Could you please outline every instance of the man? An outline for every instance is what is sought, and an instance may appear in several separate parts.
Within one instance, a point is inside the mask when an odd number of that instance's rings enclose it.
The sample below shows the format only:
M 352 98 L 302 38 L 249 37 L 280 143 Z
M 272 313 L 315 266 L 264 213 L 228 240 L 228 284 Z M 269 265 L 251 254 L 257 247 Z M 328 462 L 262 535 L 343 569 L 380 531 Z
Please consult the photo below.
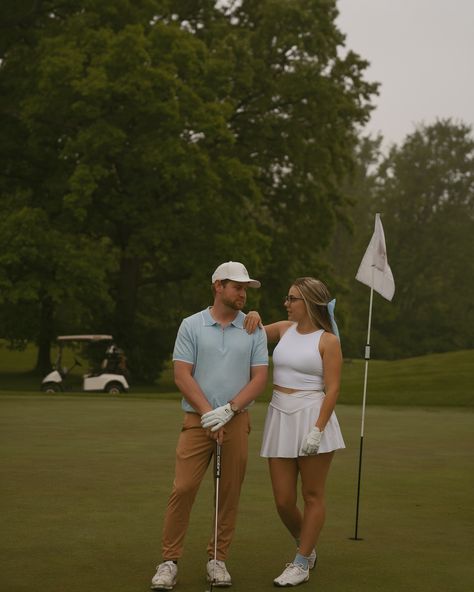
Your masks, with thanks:
M 156 590 L 171 590 L 177 582 L 178 561 L 182 554 L 184 538 L 188 527 L 191 509 L 200 484 L 216 448 L 216 441 L 222 445 L 221 471 L 218 515 L 217 556 L 214 557 L 214 537 L 208 543 L 207 579 L 217 586 L 228 586 L 232 584 L 225 562 L 234 531 L 241 487 L 246 470 L 249 421 L 247 408 L 266 386 L 268 366 L 268 357 L 265 331 L 261 329 L 250 335 L 244 330 L 243 323 L 245 316 L 242 311 L 245 304 L 247 288 L 260 288 L 260 282 L 249 278 L 246 268 L 241 263 L 229 261 L 220 265 L 212 276 L 213 306 L 184 319 L 179 329 L 173 354 L 175 383 L 183 395 L 182 405 L 185 415 L 176 451 L 175 478 L 165 517 L 162 544 L 163 561 L 158 567 L 150 588 Z

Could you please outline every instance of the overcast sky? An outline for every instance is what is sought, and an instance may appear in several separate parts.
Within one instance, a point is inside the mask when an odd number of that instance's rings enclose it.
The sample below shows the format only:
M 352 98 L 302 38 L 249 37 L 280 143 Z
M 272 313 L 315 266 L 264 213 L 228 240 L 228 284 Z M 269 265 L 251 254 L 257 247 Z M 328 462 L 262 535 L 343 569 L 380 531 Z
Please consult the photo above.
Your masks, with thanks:
M 370 132 L 381 132 L 387 144 L 393 142 L 400 143 L 408 133 L 412 132 L 416 123 L 432 123 L 437 118 L 449 117 L 474 125 L 474 0 L 338 0 L 340 16 L 337 22 L 341 31 L 347 35 L 346 46 L 371 63 L 365 78 L 381 83 L 379 96 L 375 99 L 376 109 L 367 128 Z

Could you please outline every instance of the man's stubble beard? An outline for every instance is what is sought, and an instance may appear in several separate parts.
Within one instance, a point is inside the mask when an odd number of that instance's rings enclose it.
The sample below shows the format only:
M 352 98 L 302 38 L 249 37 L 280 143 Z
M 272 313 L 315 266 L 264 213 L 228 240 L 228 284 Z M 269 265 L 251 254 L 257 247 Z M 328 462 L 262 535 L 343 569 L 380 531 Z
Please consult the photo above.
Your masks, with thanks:
M 224 304 L 233 310 L 239 311 L 242 310 L 245 305 L 246 301 L 245 298 L 242 303 L 241 303 L 236 300 L 231 300 L 224 298 L 222 300 L 223 304 Z

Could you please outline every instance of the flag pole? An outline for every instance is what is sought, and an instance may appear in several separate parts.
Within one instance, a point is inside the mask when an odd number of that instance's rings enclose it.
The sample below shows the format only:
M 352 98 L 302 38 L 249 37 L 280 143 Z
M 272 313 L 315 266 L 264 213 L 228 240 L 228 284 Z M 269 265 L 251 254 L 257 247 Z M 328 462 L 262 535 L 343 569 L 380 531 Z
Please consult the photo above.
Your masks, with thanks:
M 358 535 L 359 508 L 360 498 L 361 473 L 362 467 L 363 445 L 365 421 L 366 396 L 367 392 L 368 366 L 370 358 L 370 339 L 373 301 L 374 267 L 372 265 L 372 284 L 370 292 L 369 310 L 368 321 L 367 340 L 365 350 L 365 367 L 363 391 L 362 416 L 361 421 L 361 427 L 358 474 L 357 495 L 356 507 L 355 530 L 354 537 L 351 537 L 352 540 L 362 540 Z
M 370 340 L 373 302 L 373 294 L 374 290 L 390 302 L 395 292 L 395 284 L 392 272 L 388 263 L 384 232 L 379 213 L 375 213 L 375 220 L 374 231 L 356 275 L 356 279 L 370 288 L 370 298 L 367 337 L 365 352 L 365 369 L 361 429 L 359 463 L 357 493 L 355 533 L 351 540 L 363 540 L 358 537 L 358 526 L 362 462 L 365 416 L 368 372 L 368 363 L 370 359 Z

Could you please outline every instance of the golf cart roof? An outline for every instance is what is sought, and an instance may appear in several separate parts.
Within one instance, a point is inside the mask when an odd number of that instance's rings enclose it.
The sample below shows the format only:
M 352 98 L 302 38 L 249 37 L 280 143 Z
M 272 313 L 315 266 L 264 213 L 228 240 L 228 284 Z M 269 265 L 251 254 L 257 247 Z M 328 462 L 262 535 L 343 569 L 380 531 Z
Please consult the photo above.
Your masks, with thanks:
M 103 341 L 105 340 L 110 341 L 114 338 L 110 335 L 69 335 L 67 336 L 58 336 L 56 340 L 60 342 L 73 341 L 88 341 L 92 342 L 99 341 Z

